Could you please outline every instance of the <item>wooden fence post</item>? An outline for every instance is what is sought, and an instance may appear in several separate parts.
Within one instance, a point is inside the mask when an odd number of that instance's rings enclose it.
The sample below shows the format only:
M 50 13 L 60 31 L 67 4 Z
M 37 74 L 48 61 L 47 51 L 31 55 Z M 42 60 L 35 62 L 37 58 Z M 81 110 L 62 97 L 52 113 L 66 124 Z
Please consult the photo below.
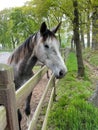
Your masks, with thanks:
M 7 65 L 1 64 L 0 65 L 0 104 L 5 106 L 7 114 L 7 128 L 5 129 L 10 130 L 19 130 L 18 120 L 17 115 L 17 109 L 16 105 L 15 92 L 15 88 L 13 80 L 14 80 L 13 71 L 11 67 Z
M 53 101 L 56 101 L 56 95 L 57 97 L 56 92 L 56 80 L 54 76 L 53 82 L 54 92 Z

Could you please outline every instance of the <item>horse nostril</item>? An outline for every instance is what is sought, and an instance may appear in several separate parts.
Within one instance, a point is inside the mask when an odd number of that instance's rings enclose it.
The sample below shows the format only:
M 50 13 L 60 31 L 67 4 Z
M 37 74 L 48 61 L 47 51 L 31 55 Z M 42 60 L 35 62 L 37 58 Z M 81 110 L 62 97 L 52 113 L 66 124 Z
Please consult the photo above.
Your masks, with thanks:
M 64 76 L 64 71 L 62 70 L 60 70 L 59 75 L 60 77 Z

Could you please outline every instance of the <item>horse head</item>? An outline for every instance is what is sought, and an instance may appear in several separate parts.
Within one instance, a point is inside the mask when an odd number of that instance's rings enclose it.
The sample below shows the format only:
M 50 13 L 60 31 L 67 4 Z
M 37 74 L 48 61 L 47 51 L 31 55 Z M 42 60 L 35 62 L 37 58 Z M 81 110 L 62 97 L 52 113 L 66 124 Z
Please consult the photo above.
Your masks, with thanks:
M 60 22 L 57 27 L 55 27 L 52 31 L 48 29 L 46 24 L 45 23 L 44 21 L 41 25 L 39 33 L 37 34 L 36 43 L 34 50 L 34 54 L 37 58 L 38 60 L 44 64 L 50 69 L 51 69 L 54 74 L 56 77 L 57 78 L 61 78 L 66 74 L 67 70 L 67 69 L 64 62 L 62 56 L 61 58 L 60 49 L 59 51 L 60 44 L 55 35 L 55 34 L 59 28 L 61 24 Z

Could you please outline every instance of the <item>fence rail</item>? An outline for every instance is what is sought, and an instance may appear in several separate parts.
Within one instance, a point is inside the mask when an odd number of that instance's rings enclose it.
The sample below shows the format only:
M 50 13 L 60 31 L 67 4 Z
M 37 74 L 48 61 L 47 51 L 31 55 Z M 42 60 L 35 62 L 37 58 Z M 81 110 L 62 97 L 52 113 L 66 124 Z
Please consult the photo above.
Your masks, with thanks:
M 40 70 L 31 78 L 19 89 L 16 91 L 16 103 L 18 108 L 20 106 L 22 101 L 26 99 L 27 97 L 33 90 L 36 85 L 41 79 L 46 72 L 47 71 L 47 67 L 44 66 L 41 70 Z
M 2 64 L 0 64 L 0 104 L 4 106 L 0 106 L 0 125 L 1 123 L 0 128 L 0 130 L 16 130 L 20 129 L 16 126 L 18 126 L 17 120 L 17 116 L 15 121 L 10 123 L 10 125 L 8 125 L 8 120 L 13 120 L 13 117 L 18 113 L 14 111 L 14 113 L 15 115 L 11 117 L 10 116 L 9 113 L 11 113 L 11 110 L 13 109 L 9 109 L 10 112 L 6 111 L 8 110 L 8 106 L 10 106 L 10 103 L 5 104 L 5 103 L 2 102 L 6 102 L 4 98 L 5 97 L 7 96 L 3 93 L 2 94 L 2 89 L 4 92 L 7 90 L 6 86 L 10 88 L 10 89 L 13 88 L 14 90 L 14 84 L 12 83 L 13 81 L 13 75 L 12 70 L 9 66 Z M 17 106 L 16 108 L 19 108 L 21 104 L 33 90 L 36 85 L 41 79 L 48 69 L 45 66 L 41 69 L 31 78 L 19 89 L 15 92 L 15 91 L 11 94 L 14 95 L 16 98 L 16 100 L 12 102 L 10 102 Z M 49 81 L 44 92 L 42 97 L 35 112 L 34 117 L 31 119 L 34 121 L 34 125 L 33 126 L 36 126 L 36 122 L 37 121 L 42 105 L 44 99 L 48 90 L 48 88 L 52 86 L 52 81 L 53 83 L 54 76 L 52 76 Z M 31 126 L 31 122 L 30 125 L 28 129 L 33 130 Z M 12 119 L 7 119 L 10 117 L 10 118 Z M 12 124 L 14 125 L 12 128 Z M 13 98 L 10 99 L 13 100 Z M 6 116 L 7 113 L 7 118 Z M 4 88 L 6 88 L 5 90 Z M 35 118 L 36 120 L 35 122 Z M 7 101 L 7 98 L 6 99 Z M 17 128 L 14 128 L 15 127 Z
M 48 117 L 50 110 L 53 100 L 54 94 L 54 88 L 53 86 L 51 93 L 48 105 L 46 112 L 46 114 L 43 122 L 42 129 L 40 130 L 46 130 Z
M 16 105 L 15 90 L 14 81 L 13 83 L 14 78 L 13 71 L 11 67 L 7 65 L 1 64 L 0 65 L 0 104 L 4 106 L 5 106 L 6 110 L 7 119 L 7 123 L 5 124 L 7 124 L 6 129 L 9 130 L 19 130 L 18 121 L 17 112 Z M 0 124 L 3 124 L 3 122 L 0 122 Z M 2 115 L 1 113 L 0 117 Z M 0 129 L 3 130 L 3 129 L 4 128 Z M 3 119 L 5 118 L 4 116 Z
M 46 72 L 48 68 L 44 67 L 41 69 L 31 78 L 19 89 L 15 92 L 15 87 L 13 82 L 14 78 L 12 68 L 7 65 L 1 64 L 0 65 L 0 106 L 0 130 L 19 130 L 18 125 L 17 112 L 17 108 L 19 108 L 21 104 L 33 90 L 36 85 L 41 79 Z M 45 89 L 37 107 L 29 125 L 28 130 L 34 130 L 35 126 L 36 128 L 36 123 L 38 119 L 42 106 L 43 102 L 45 98 L 49 88 L 52 86 L 52 90 L 50 96 L 50 98 L 46 112 L 46 113 L 41 130 L 46 130 L 47 122 L 47 120 L 51 105 L 53 100 L 55 96 L 55 90 L 56 92 L 55 85 L 55 79 L 54 75 L 52 75 L 48 82 L 48 83 Z M 68 55 L 68 50 L 62 49 L 61 51 L 64 58 L 65 58 L 66 54 Z
M 43 94 L 37 107 L 32 119 L 30 123 L 30 125 L 28 129 L 29 130 L 34 130 L 36 126 L 36 123 L 38 119 L 42 106 L 42 104 L 44 100 L 49 88 L 52 86 L 53 86 L 54 79 L 54 75 L 52 75 L 45 89 Z
M 6 110 L 4 106 L 1 106 L 0 109 L 0 130 L 4 130 L 6 128 L 7 124 L 7 123 Z

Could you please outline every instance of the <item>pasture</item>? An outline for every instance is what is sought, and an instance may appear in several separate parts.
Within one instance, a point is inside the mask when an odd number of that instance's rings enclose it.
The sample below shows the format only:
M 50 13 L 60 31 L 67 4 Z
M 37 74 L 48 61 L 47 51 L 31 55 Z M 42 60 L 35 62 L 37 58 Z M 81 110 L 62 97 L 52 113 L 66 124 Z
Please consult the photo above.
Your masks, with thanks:
M 57 87 L 57 100 L 53 105 L 51 109 L 49 117 L 47 130 L 98 130 L 98 108 L 95 107 L 89 100 L 92 95 L 93 94 L 96 87 L 96 86 L 93 81 L 95 81 L 96 77 L 97 76 L 91 76 L 94 74 L 92 70 L 88 68 L 89 67 L 85 65 L 85 77 L 83 78 L 77 78 L 77 65 L 76 58 L 74 53 L 70 53 L 70 54 L 66 63 L 68 67 L 68 72 L 66 76 L 58 82 Z M 90 52 L 89 53 L 94 55 L 90 55 L 90 56 L 91 62 L 94 56 L 95 58 L 98 54 Z M 86 60 L 88 53 L 85 52 L 84 55 L 84 57 Z M 95 60 L 96 63 L 98 64 L 98 60 Z

